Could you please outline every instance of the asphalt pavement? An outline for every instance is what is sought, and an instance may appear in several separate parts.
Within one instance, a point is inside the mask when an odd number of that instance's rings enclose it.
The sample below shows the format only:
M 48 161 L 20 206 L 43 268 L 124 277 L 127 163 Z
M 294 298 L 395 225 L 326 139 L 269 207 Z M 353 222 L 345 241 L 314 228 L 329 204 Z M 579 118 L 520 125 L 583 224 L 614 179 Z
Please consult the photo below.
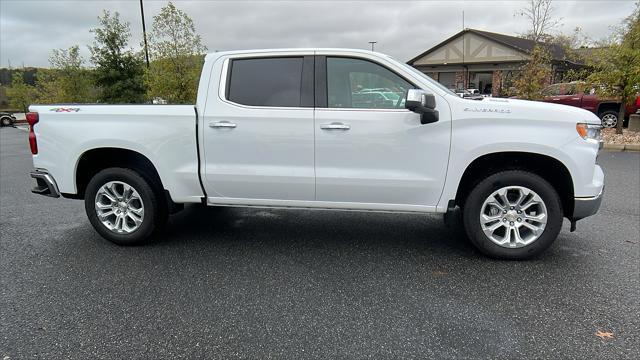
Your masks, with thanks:
M 554 245 L 537 259 L 520 262 L 492 260 L 482 256 L 466 241 L 460 228 L 446 228 L 440 216 L 318 211 L 188 207 L 171 218 L 165 236 L 153 245 L 121 248 L 102 239 L 89 224 L 81 201 L 49 198 L 31 194 L 32 180 L 27 176 L 32 167 L 26 131 L 2 127 L 0 137 L 0 359 L 273 358 L 404 358 L 479 359 L 486 358 L 613 359 L 636 358 L 640 350 L 640 153 L 603 152 L 599 160 L 606 173 L 606 194 L 599 214 L 579 222 L 577 231 L 570 234 L 568 221 Z

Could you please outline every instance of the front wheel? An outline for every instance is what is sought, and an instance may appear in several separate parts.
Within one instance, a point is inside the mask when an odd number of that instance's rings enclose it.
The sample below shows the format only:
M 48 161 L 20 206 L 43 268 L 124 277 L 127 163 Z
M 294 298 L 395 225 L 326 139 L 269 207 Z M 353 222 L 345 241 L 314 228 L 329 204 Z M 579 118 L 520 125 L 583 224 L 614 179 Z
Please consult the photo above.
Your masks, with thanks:
M 95 229 L 103 238 L 120 245 L 135 245 L 147 242 L 166 222 L 167 214 L 165 203 L 147 179 L 131 169 L 119 168 L 110 168 L 101 171 L 94 176 L 87 186 L 85 194 L 85 208 L 88 218 Z
M 538 255 L 550 246 L 557 237 L 562 226 L 563 214 L 561 201 L 556 191 L 546 180 L 535 174 L 526 171 L 512 170 L 491 175 L 476 185 L 467 198 L 463 208 L 463 220 L 467 234 L 472 243 L 483 253 L 494 258 L 520 260 Z

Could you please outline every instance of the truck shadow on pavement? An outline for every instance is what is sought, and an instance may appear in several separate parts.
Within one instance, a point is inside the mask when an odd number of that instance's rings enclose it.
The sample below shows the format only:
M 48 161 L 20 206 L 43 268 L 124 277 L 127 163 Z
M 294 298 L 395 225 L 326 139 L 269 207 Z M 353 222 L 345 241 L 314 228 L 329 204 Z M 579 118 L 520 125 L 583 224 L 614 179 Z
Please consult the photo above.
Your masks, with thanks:
M 171 217 L 165 232 L 149 246 L 192 246 L 208 244 L 220 244 L 243 243 L 244 247 L 253 244 L 284 250 L 294 247 L 301 247 L 309 249 L 320 248 L 357 248 L 364 250 L 388 251 L 389 250 L 428 254 L 455 254 L 459 256 L 475 258 L 482 255 L 473 248 L 466 238 L 461 226 L 446 227 L 440 215 L 401 214 L 313 210 L 291 210 L 221 207 L 206 207 L 199 205 L 191 205 Z

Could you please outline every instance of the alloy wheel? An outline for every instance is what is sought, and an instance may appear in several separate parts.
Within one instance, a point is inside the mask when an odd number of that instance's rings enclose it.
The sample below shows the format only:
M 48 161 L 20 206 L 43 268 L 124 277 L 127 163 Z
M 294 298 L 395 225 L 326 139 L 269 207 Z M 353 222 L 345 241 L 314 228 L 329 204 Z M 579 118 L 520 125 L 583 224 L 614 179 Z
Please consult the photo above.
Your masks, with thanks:
M 526 246 L 537 240 L 542 234 L 545 228 L 548 216 L 545 204 L 541 197 L 533 190 L 520 186 L 507 186 L 497 190 L 488 196 L 481 207 L 480 222 L 483 232 L 493 243 L 506 248 L 518 248 Z
M 121 181 L 110 181 L 100 187 L 95 198 L 95 210 L 99 220 L 106 228 L 115 233 L 122 234 L 128 234 L 138 230 L 144 219 L 144 204 L 138 192 L 133 187 L 126 183 Z

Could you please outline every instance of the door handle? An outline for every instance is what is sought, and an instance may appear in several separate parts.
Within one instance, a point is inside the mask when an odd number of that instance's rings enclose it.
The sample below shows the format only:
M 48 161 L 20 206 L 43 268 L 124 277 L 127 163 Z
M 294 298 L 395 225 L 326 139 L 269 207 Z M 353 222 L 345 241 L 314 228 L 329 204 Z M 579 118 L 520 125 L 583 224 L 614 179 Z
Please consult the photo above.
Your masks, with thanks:
M 209 123 L 209 126 L 213 128 L 236 128 L 237 124 L 226 121 L 221 121 L 217 122 Z
M 335 123 L 327 124 L 321 124 L 320 127 L 321 129 L 328 130 L 348 130 L 350 129 L 350 125 L 339 123 L 333 122 Z

